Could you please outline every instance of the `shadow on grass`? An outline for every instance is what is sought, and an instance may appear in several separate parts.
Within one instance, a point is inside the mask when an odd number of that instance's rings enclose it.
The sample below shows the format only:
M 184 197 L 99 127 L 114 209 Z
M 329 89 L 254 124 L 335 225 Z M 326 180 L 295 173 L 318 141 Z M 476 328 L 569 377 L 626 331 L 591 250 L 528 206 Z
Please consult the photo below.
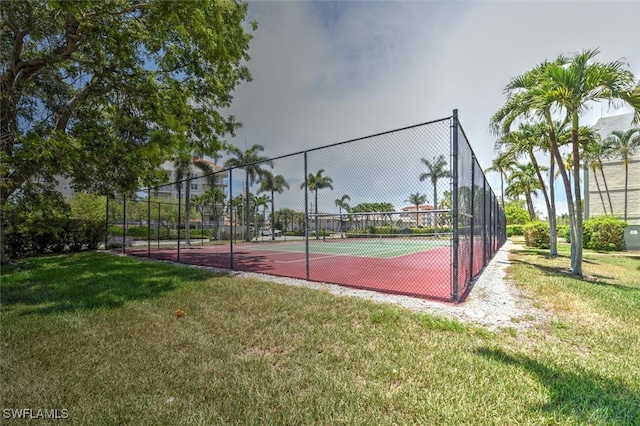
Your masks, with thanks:
M 540 410 L 550 413 L 555 418 L 564 417 L 575 421 L 580 424 L 601 424 L 634 425 L 640 424 L 640 393 L 633 391 L 623 384 L 590 372 L 581 372 L 565 371 L 562 367 L 544 364 L 525 355 L 520 354 L 516 355 L 509 354 L 500 349 L 479 348 L 475 353 L 488 359 L 521 368 L 535 375 L 542 385 L 549 389 L 549 402 L 542 406 L 533 408 L 536 412 Z
M 581 278 L 571 275 L 570 270 L 565 267 L 559 267 L 547 266 L 518 259 L 513 259 L 510 261 L 514 264 L 520 264 L 530 266 L 537 269 L 547 275 L 551 275 L 571 278 L 589 284 L 629 291 L 637 291 L 637 288 L 631 287 L 625 285 L 607 282 L 602 280 L 612 280 L 614 277 L 598 274 L 592 274 L 589 276 L 596 279 Z M 590 262 L 596 264 L 596 262 Z
M 0 292 L 4 309 L 19 309 L 22 314 L 51 314 L 85 309 L 106 308 L 117 308 L 129 301 L 155 298 L 176 288 L 184 282 L 204 280 L 212 276 L 209 272 L 200 270 L 184 268 L 177 269 L 173 266 L 149 262 L 140 262 L 128 258 L 100 253 L 79 253 L 70 255 L 47 256 L 28 259 L 13 267 L 3 271 L 3 280 Z

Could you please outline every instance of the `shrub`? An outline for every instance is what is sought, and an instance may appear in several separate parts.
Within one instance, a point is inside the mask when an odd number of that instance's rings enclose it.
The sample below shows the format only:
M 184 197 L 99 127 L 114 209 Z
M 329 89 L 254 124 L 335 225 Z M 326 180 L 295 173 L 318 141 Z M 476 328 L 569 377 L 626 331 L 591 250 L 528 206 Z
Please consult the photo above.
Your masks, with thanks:
M 558 236 L 564 238 L 569 244 L 571 241 L 571 237 L 570 226 L 568 225 L 562 225 L 557 228 L 557 232 Z
M 615 218 L 611 216 L 601 216 L 589 219 L 584 222 L 583 246 L 589 249 L 609 251 L 619 251 L 624 250 L 624 231 L 627 223 L 623 220 Z
M 507 237 L 510 237 L 515 235 L 519 236 L 524 235 L 523 226 L 525 225 L 519 224 L 513 224 L 511 225 L 506 225 L 506 233 Z
M 550 230 L 548 222 L 538 221 L 534 221 L 528 223 L 523 226 L 523 228 L 525 239 L 525 244 L 530 247 L 546 249 L 550 247 Z

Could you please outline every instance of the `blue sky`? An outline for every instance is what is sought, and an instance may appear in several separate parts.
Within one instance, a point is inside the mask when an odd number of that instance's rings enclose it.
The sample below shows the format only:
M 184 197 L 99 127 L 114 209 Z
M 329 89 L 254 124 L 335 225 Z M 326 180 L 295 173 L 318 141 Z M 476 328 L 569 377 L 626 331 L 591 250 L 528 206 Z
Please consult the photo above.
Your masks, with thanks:
M 461 122 L 483 169 L 491 166 L 495 138 L 488 130 L 489 117 L 504 103 L 503 88 L 510 79 L 545 60 L 595 47 L 601 50 L 598 60 L 604 62 L 625 58 L 636 77 L 640 77 L 640 28 L 637 24 L 640 2 L 569 1 L 559 2 L 527 1 L 302 2 L 250 1 L 249 18 L 257 20 L 259 25 L 251 45 L 249 67 L 255 80 L 238 87 L 230 111 L 245 125 L 230 142 L 240 147 L 259 143 L 265 146 L 265 154 L 272 157 L 448 116 L 458 107 Z M 333 179 L 357 181 L 359 167 L 365 167 L 365 155 L 346 161 L 348 168 Z M 601 117 L 630 111 L 626 109 L 615 111 L 595 105 L 582 119 L 584 124 L 593 124 Z M 378 190 L 399 209 L 414 187 L 390 197 L 383 178 Z M 325 201 L 319 204 L 326 211 L 334 211 L 333 200 L 342 195 L 338 190 L 322 195 Z M 352 204 L 368 201 L 376 192 L 369 187 L 365 196 L 352 200 Z M 294 202 L 302 193 L 292 190 L 281 196 Z M 566 209 L 563 192 L 558 182 L 559 210 Z M 499 176 L 489 174 L 491 184 L 499 193 Z M 537 201 L 539 210 L 544 211 L 544 201 L 541 196 Z M 426 184 L 420 191 L 429 194 L 432 189 Z M 360 192 L 352 185 L 350 191 Z

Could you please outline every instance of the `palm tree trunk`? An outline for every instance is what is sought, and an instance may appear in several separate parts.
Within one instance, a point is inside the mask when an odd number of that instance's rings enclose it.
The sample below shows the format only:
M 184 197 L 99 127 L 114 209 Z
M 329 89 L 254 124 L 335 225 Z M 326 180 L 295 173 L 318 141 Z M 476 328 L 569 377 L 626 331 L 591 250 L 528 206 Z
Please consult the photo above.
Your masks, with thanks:
M 531 222 L 535 219 L 535 213 L 533 205 L 533 203 L 530 190 L 526 190 L 528 191 L 525 194 L 526 202 Z
M 606 205 L 604 199 L 603 195 L 600 188 L 599 182 L 597 178 L 596 169 L 595 167 L 592 167 L 593 174 L 596 185 L 603 209 L 605 215 L 607 215 Z
M 274 192 L 272 189 L 271 194 L 271 238 L 273 242 L 275 239 L 275 231 L 274 233 L 275 227 L 274 229 L 275 222 L 275 218 L 274 199 Z
M 574 257 L 577 252 L 577 237 L 578 231 L 576 227 L 575 205 L 569 179 L 558 144 L 553 126 L 550 110 L 545 111 L 545 116 L 549 129 L 549 139 L 551 146 L 552 153 L 558 166 L 565 190 L 567 201 L 567 206 L 569 214 L 570 224 L 572 270 L 574 275 L 578 275 L 573 268 L 574 264 Z M 582 240 L 580 237 L 580 244 L 582 244 Z
M 246 230 L 245 239 L 246 242 L 251 242 L 250 227 L 250 221 L 251 223 L 250 216 L 251 212 L 250 211 L 250 206 L 249 183 L 249 172 L 246 168 L 245 197 L 245 226 L 245 232 Z
M 437 203 L 437 188 L 436 186 L 437 182 L 433 182 L 434 202 L 434 211 L 435 209 L 434 216 L 434 233 L 437 239 L 438 235 L 438 215 L 437 210 L 438 208 Z
M 553 257 L 557 256 L 557 219 L 556 215 L 555 194 L 555 160 L 553 155 L 551 155 L 550 158 L 549 179 L 550 183 L 549 187 L 550 209 L 549 213 L 550 235 L 550 256 Z
M 627 193 L 628 183 L 628 158 L 624 158 L 625 174 L 625 189 L 624 194 L 625 192 L 624 199 L 624 218 L 625 222 L 627 221 L 628 191 Z
M 608 200 L 608 202 L 610 209 L 611 215 L 614 215 L 611 198 L 610 195 L 608 188 L 608 183 L 607 185 L 606 177 L 603 170 L 601 161 L 600 163 L 599 161 L 601 175 L 602 175 L 604 185 Z
M 552 211 L 550 202 L 545 183 L 541 173 L 540 168 L 534 155 L 533 151 L 529 151 L 530 158 L 535 170 L 537 176 L 540 183 L 548 213 L 548 219 L 550 226 L 550 256 L 554 256 L 553 252 L 555 248 L 555 250 L 557 255 L 557 248 L 555 247 L 557 244 L 557 233 L 555 229 L 555 220 L 552 220 Z
M 574 182 L 575 200 L 575 213 L 576 235 L 576 248 L 575 256 L 572 256 L 572 274 L 578 276 L 582 276 L 583 230 L 583 213 L 582 200 L 580 188 L 580 154 L 579 149 L 580 145 L 578 137 L 578 130 L 579 120 L 577 110 L 573 115 L 572 145 Z

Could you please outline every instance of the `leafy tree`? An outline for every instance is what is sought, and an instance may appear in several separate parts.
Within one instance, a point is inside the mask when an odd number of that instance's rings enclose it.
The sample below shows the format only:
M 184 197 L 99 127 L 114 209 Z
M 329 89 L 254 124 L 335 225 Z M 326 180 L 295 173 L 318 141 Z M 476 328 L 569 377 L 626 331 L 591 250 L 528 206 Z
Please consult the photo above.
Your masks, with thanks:
M 282 175 L 278 175 L 274 176 L 271 172 L 265 171 L 261 179 L 259 192 L 271 192 L 271 199 L 270 197 L 271 204 L 271 234 L 272 240 L 275 240 L 275 231 L 274 233 L 275 221 L 274 194 L 275 192 L 282 194 L 285 188 L 287 189 L 291 188 Z
M 320 238 L 319 237 L 318 229 L 319 225 L 318 214 L 318 190 L 328 188 L 334 190 L 332 185 L 333 181 L 329 176 L 323 176 L 325 169 L 321 169 L 314 175 L 313 173 L 309 173 L 307 180 L 307 184 L 308 190 L 315 193 L 315 229 L 316 239 Z M 303 182 L 300 187 L 303 190 L 305 186 L 305 183 Z
M 451 173 L 447 168 L 448 164 L 443 154 L 438 157 L 434 157 L 431 162 L 421 157 L 421 161 L 427 168 L 427 172 L 421 174 L 419 178 L 421 182 L 427 180 L 431 182 L 433 188 L 434 218 L 434 230 L 437 236 L 438 232 L 438 216 L 437 212 L 438 208 L 437 198 L 437 183 L 439 179 L 452 177 Z
M 219 148 L 221 136 L 234 132 L 239 124 L 233 116 L 224 117 L 219 111 L 230 106 L 233 92 L 239 83 L 251 79 L 246 63 L 251 36 L 246 29 L 247 3 L 239 2 L 130 0 L 70 1 L 39 0 L 3 2 L 0 12 L 3 32 L 0 43 L 0 210 L 29 181 L 52 181 L 54 176 L 70 177 L 75 188 L 107 195 L 133 192 L 140 184 L 151 185 L 159 176 L 159 167 L 181 142 L 192 146 L 197 153 L 202 148 Z
M 507 202 L 504 209 L 506 220 L 506 225 L 512 225 L 517 224 L 522 225 L 530 221 L 529 213 L 528 212 L 524 205 L 525 204 L 523 200 L 513 200 Z
M 418 192 L 416 193 L 412 193 L 409 197 L 405 202 L 411 203 L 411 204 L 416 206 L 416 226 L 420 225 L 419 224 L 419 206 L 425 203 L 427 199 L 427 198 L 426 194 L 422 194 Z
M 243 151 L 233 145 L 228 148 L 227 153 L 233 156 L 225 162 L 225 167 L 232 167 L 243 168 L 246 174 L 245 185 L 245 193 L 248 197 L 250 193 L 250 186 L 254 184 L 264 173 L 263 166 L 267 165 L 273 168 L 273 162 L 266 157 L 260 155 L 259 153 L 264 151 L 264 146 L 256 144 Z M 250 220 L 246 220 L 246 230 L 245 241 L 251 241 L 250 230 Z M 245 209 L 246 217 L 250 219 L 250 203 L 245 203 Z
M 100 221 L 104 222 L 106 219 L 106 197 L 89 193 L 77 192 L 70 201 L 71 215 L 72 218 L 86 219 Z
M 273 221 L 278 223 L 282 223 L 282 227 L 283 231 L 287 231 L 290 224 L 292 225 L 295 217 L 295 213 L 292 209 L 286 208 L 282 208 L 275 212 L 275 217 Z
M 215 219 L 216 226 L 215 227 L 215 233 L 216 239 L 220 239 L 219 231 L 220 227 L 219 228 L 220 217 L 224 211 L 225 205 L 225 194 L 218 186 L 211 186 L 201 195 L 196 197 L 192 197 L 192 200 L 201 216 L 203 223 L 204 219 L 205 207 L 209 204 L 211 204 L 211 214 Z
M 627 221 L 628 205 L 628 168 L 630 157 L 634 155 L 636 149 L 640 148 L 640 128 L 632 128 L 626 131 L 612 131 L 607 139 L 610 144 L 609 149 L 610 154 L 613 155 L 622 160 L 625 169 L 624 214 L 624 220 Z

